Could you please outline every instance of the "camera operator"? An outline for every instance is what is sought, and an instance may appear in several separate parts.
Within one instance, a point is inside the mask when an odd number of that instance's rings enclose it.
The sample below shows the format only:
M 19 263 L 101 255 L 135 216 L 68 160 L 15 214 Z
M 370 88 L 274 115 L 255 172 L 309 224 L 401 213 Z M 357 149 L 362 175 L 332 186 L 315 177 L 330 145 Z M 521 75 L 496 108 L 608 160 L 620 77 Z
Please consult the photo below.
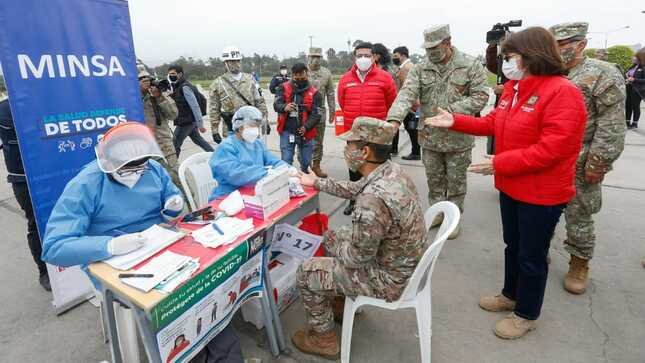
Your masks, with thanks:
M 292 165 L 296 146 L 298 146 L 299 152 L 300 169 L 307 174 L 313 155 L 314 140 L 317 131 L 316 127 L 321 120 L 322 97 L 316 88 L 309 83 L 307 66 L 303 63 L 296 63 L 292 68 L 292 79 L 278 87 L 276 98 L 274 102 L 274 108 L 278 115 L 278 123 L 277 128 L 280 138 L 281 159 Z
M 501 51 L 501 45 L 511 33 L 509 29 L 511 27 L 518 27 L 522 25 L 522 20 L 512 20 L 504 24 L 499 23 L 495 24 L 490 31 L 487 32 L 486 36 L 486 40 L 488 44 L 485 57 L 486 65 L 487 70 L 496 75 L 496 84 L 493 88 L 495 96 L 495 105 L 496 107 L 504 88 L 504 84 L 509 80 L 502 71 L 502 67 L 503 61 Z M 490 156 L 494 154 L 494 136 L 489 136 L 487 143 L 487 152 Z
M 174 133 L 174 145 L 177 157 L 179 157 L 182 145 L 186 137 L 190 137 L 193 142 L 207 152 L 215 151 L 209 143 L 204 140 L 200 134 L 207 131 L 203 124 L 202 112 L 197 97 L 202 97 L 197 88 L 184 78 L 183 68 L 178 65 L 171 65 L 168 69 L 168 79 L 172 86 L 172 92 L 171 96 L 177 105 L 178 111 L 178 115 L 174 123 L 177 126 Z
M 178 162 L 177 157 L 173 143 L 173 134 L 168 123 L 177 117 L 178 113 L 177 108 L 174 101 L 168 97 L 162 94 L 159 83 L 146 71 L 144 65 L 138 65 L 139 70 L 138 75 L 146 125 L 153 131 L 156 140 L 163 154 L 165 159 L 156 159 L 166 170 L 171 177 L 174 184 L 180 186 L 178 175 Z

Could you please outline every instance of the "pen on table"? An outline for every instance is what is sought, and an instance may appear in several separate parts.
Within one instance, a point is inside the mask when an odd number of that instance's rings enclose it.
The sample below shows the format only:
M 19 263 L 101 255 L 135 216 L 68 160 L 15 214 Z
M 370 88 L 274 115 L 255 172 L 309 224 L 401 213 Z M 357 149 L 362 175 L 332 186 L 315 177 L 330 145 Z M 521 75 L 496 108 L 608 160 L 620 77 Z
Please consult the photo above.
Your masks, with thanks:
M 118 275 L 119 278 L 150 278 L 154 277 L 154 274 L 147 274 L 129 273 L 123 273 Z
M 213 222 L 212 225 L 213 227 L 219 234 L 224 235 L 224 232 L 217 226 L 216 222 Z

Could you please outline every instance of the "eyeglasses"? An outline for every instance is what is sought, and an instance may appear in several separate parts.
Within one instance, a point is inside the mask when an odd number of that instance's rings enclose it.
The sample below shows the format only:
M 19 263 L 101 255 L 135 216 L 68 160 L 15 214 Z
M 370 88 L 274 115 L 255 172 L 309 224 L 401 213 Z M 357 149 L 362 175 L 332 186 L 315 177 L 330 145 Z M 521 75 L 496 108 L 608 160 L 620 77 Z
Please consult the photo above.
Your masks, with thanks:
M 128 167 L 124 167 L 116 171 L 116 175 L 117 174 L 122 177 L 125 177 L 137 174 L 139 175 L 143 175 L 149 168 L 148 169 L 147 161 L 145 164 L 138 166 Z

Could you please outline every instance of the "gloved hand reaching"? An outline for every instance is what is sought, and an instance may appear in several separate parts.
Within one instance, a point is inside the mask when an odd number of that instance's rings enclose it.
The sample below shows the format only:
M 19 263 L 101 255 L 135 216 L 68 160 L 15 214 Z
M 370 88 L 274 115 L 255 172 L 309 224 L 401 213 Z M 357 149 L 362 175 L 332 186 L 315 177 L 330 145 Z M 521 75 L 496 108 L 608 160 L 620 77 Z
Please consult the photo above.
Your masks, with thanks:
M 148 239 L 139 233 L 131 233 L 112 238 L 108 243 L 107 247 L 108 251 L 111 255 L 123 255 L 131 252 L 138 249 L 143 246 Z
M 166 200 L 165 205 L 164 203 L 164 208 L 161 213 L 166 216 L 172 218 L 177 217 L 182 211 L 184 206 L 184 202 L 183 198 L 179 195 L 174 195 Z

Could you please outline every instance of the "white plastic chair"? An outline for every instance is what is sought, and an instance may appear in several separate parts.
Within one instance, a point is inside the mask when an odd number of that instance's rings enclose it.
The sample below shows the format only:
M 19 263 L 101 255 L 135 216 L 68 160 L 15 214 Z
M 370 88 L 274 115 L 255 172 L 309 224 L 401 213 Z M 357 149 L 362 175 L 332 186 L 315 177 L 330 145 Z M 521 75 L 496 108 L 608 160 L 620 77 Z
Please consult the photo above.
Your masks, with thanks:
M 200 152 L 189 157 L 181 163 L 178 173 L 181 184 L 192 212 L 204 206 L 208 203 L 208 199 L 213 190 L 218 184 L 212 175 L 211 169 L 208 163 L 212 155 L 212 152 Z
M 435 266 L 435 262 L 447 238 L 458 225 L 460 217 L 460 212 L 457 206 L 451 202 L 444 201 L 437 203 L 428 209 L 424 216 L 426 226 L 429 226 L 439 212 L 444 214 L 443 222 L 433 242 L 426 250 L 399 299 L 389 303 L 384 300 L 365 296 L 357 296 L 354 301 L 351 297 L 346 297 L 344 311 L 342 330 L 341 353 L 341 363 L 349 363 L 353 322 L 356 310 L 363 305 L 369 305 L 392 310 L 415 308 L 417 318 L 421 356 L 421 362 L 426 363 L 431 363 L 431 337 L 432 333 L 431 326 L 432 319 L 431 296 L 431 277 Z

